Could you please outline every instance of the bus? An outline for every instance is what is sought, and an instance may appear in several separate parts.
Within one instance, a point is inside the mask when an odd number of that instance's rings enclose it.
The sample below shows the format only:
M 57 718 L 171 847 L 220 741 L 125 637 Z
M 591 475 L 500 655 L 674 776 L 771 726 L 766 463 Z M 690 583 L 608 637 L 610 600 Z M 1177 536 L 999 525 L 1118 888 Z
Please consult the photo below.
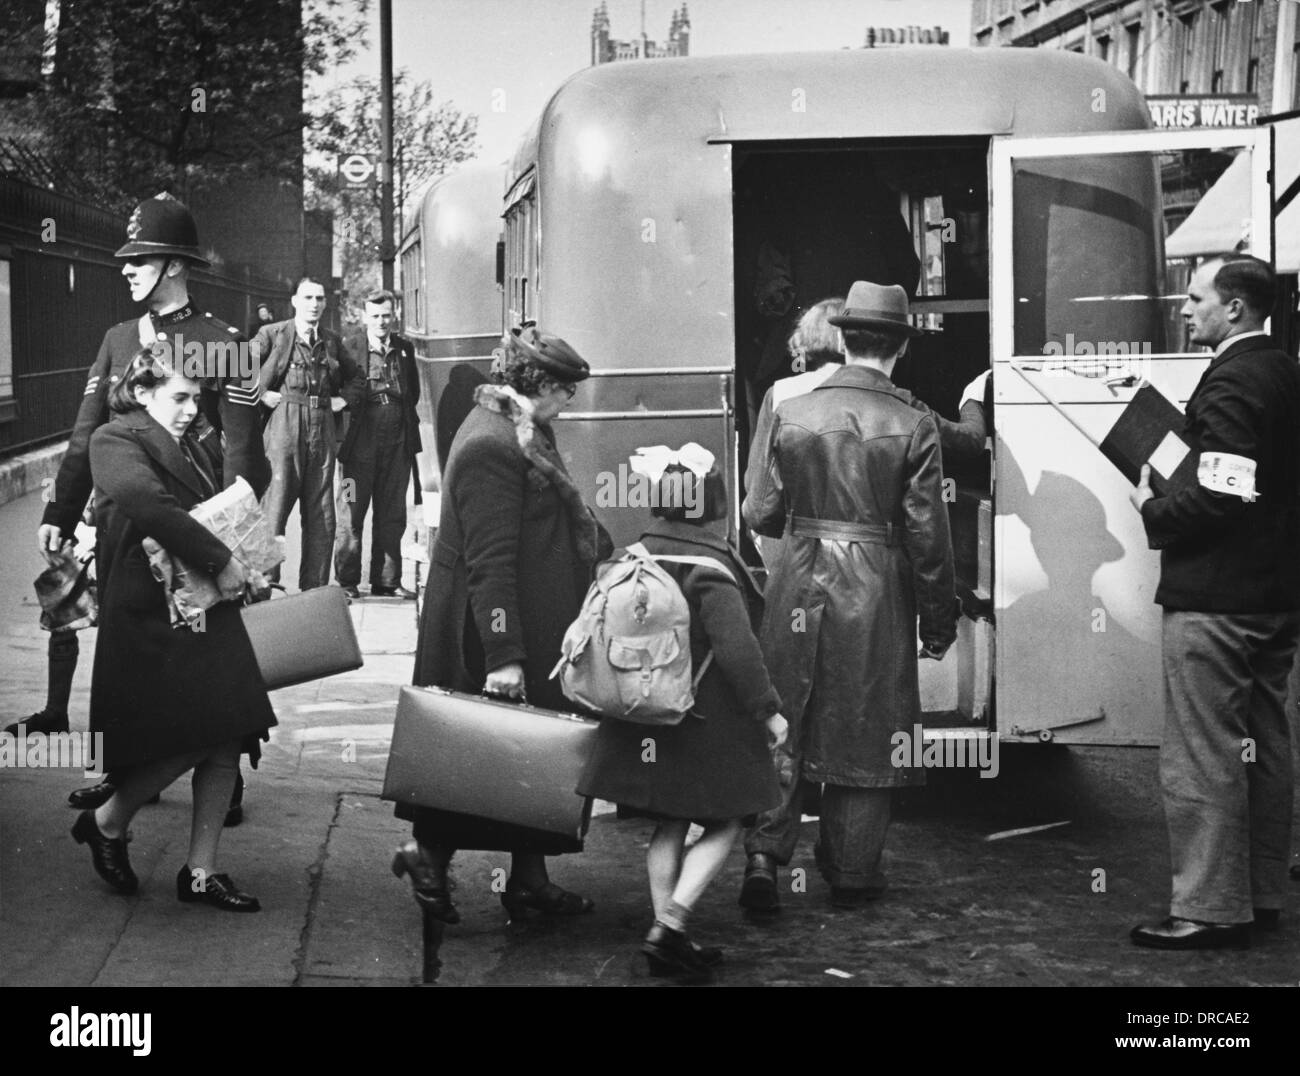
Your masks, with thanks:
M 620 545 L 638 535 L 646 509 L 603 503 L 599 494 L 637 446 L 698 441 L 726 462 L 732 506 L 724 529 L 761 566 L 739 514 L 752 419 L 766 386 L 789 370 L 784 341 L 799 310 L 862 279 L 904 285 L 920 335 L 895 370 L 895 380 L 952 419 L 964 385 L 991 369 L 994 434 L 984 459 L 945 461 L 946 492 L 964 610 L 957 643 L 942 662 L 921 662 L 925 735 L 1042 743 L 1150 745 L 1160 742 L 1159 609 L 1152 603 L 1159 563 L 1127 498 L 1129 484 L 1095 446 L 1144 380 L 1183 406 L 1209 359 L 1188 346 L 1178 312 L 1194 259 L 1165 257 L 1165 239 L 1233 162 L 1251 178 L 1241 189 L 1239 248 L 1268 260 L 1272 251 L 1269 129 L 1154 131 L 1143 96 L 1123 73 L 1099 61 L 1062 51 L 900 49 L 625 61 L 580 71 L 555 92 L 515 153 L 479 228 L 475 254 L 460 264 L 444 235 L 435 242 L 450 260 L 440 270 L 426 229 L 420 348 L 430 421 L 440 453 L 465 410 L 466 387 L 484 379 L 490 347 L 503 330 L 527 318 L 572 343 L 594 368 L 556 428 L 560 449 L 577 483 Z M 483 285 L 466 320 L 438 310 L 464 279 Z M 446 185 L 426 198 L 419 221 L 436 236 L 453 188 Z M 454 190 L 477 204 L 483 192 L 467 180 Z M 434 274 L 458 279 L 435 296 Z

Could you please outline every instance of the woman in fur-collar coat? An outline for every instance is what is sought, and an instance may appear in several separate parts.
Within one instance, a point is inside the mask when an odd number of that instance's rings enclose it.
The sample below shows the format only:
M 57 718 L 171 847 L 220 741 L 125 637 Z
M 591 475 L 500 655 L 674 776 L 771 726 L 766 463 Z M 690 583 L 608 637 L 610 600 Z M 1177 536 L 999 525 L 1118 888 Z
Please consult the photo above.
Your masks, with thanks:
M 612 552 L 612 545 L 572 482 L 557 451 L 550 421 L 565 407 L 588 372 L 587 363 L 563 341 L 527 327 L 513 331 L 493 363 L 493 382 L 476 390 L 476 406 L 456 433 L 445 468 L 440 521 L 420 624 L 413 683 L 520 699 L 547 708 L 572 710 L 549 674 L 558 660 L 563 633 L 579 611 L 597 561 Z M 500 898 L 513 918 L 530 908 L 551 914 L 576 914 L 591 910 L 591 902 L 550 884 L 543 856 L 581 850 L 579 842 L 523 828 L 444 811 L 398 806 L 398 816 L 413 820 L 415 841 L 398 851 L 395 873 L 410 873 L 421 903 L 449 923 L 459 919 L 447 896 L 446 868 L 455 848 L 504 850 L 514 852 L 511 876 Z

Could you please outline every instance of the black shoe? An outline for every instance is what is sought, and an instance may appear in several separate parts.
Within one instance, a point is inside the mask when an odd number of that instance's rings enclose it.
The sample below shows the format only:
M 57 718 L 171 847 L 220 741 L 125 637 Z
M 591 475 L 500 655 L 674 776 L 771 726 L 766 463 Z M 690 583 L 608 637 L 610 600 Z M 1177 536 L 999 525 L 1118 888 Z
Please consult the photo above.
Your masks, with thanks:
M 181 902 L 190 903 L 201 902 L 225 911 L 248 913 L 260 911 L 260 902 L 254 897 L 238 890 L 228 875 L 223 873 L 204 875 L 200 872 L 192 872 L 186 864 L 177 875 L 177 897 Z
M 512 920 L 522 919 L 527 911 L 536 910 L 547 916 L 574 916 L 589 913 L 594 909 L 594 902 L 587 898 L 566 890 L 550 882 L 536 889 L 515 883 L 513 879 L 507 879 L 505 890 L 500 895 L 501 902 Z
M 20 725 L 25 735 L 38 734 L 65 733 L 70 731 L 67 714 L 53 714 L 47 711 L 43 711 L 30 716 L 23 721 L 12 723 L 4 728 L 3 732 L 17 738 L 20 734 Z
M 675 931 L 656 922 L 649 931 L 641 947 L 647 959 L 649 974 L 654 977 L 669 977 L 684 983 L 708 983 L 715 977 L 712 969 L 694 949 L 685 934 Z
M 1250 946 L 1250 924 L 1228 924 L 1202 923 L 1170 916 L 1156 924 L 1137 926 L 1129 934 L 1134 944 L 1145 947 L 1168 950 L 1218 949 L 1223 948 L 1245 949 Z
M 1300 881 L 1300 864 L 1290 866 L 1289 877 L 1294 881 Z
M 833 907 L 840 909 L 856 909 L 879 899 L 886 891 L 884 886 L 856 888 L 831 886 L 830 902 Z
M 1253 908 L 1253 926 L 1264 931 L 1277 931 L 1280 927 L 1280 909 Z
M 780 906 L 776 878 L 776 864 L 772 856 L 760 853 L 756 853 L 749 856 L 738 901 L 740 905 L 754 916 L 769 917 L 779 914 Z
M 139 882 L 130 865 L 125 838 L 108 838 L 99 830 L 92 811 L 86 810 L 81 813 L 72 828 L 71 833 L 77 843 L 89 845 L 95 871 L 116 890 L 124 894 L 132 894 L 137 891 Z
M 348 599 L 352 600 L 360 600 L 361 596 L 360 592 L 357 586 L 353 585 L 351 586 L 345 586 L 341 588 Z
M 403 600 L 415 600 L 417 596 L 415 592 L 411 591 L 400 585 L 392 587 L 378 586 L 372 585 L 369 592 L 371 597 L 397 597 Z
M 93 810 L 109 800 L 115 791 L 115 786 L 112 780 L 106 777 L 103 781 L 95 785 L 75 790 L 68 797 L 68 805 L 79 810 Z
M 241 773 L 237 773 L 237 778 L 230 803 L 223 821 L 223 827 L 230 828 L 240 825 L 243 820 L 243 812 L 242 803 L 245 784 Z
M 423 858 L 417 841 L 408 841 L 397 849 L 392 862 L 392 871 L 399 879 L 406 875 L 410 876 L 416 901 L 423 910 L 427 910 L 437 919 L 449 925 L 460 923 L 459 913 L 450 899 L 448 886 L 440 883 L 434 868 Z

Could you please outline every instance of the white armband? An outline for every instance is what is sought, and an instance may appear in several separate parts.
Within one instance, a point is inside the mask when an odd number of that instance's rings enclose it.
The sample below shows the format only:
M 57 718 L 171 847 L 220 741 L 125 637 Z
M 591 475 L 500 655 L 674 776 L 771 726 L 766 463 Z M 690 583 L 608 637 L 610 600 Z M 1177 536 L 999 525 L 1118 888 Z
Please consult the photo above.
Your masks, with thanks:
M 1250 458 L 1222 452 L 1203 452 L 1200 456 L 1197 474 L 1199 485 L 1211 491 L 1239 496 L 1245 501 L 1252 502 L 1257 498 L 1255 487 L 1256 462 Z

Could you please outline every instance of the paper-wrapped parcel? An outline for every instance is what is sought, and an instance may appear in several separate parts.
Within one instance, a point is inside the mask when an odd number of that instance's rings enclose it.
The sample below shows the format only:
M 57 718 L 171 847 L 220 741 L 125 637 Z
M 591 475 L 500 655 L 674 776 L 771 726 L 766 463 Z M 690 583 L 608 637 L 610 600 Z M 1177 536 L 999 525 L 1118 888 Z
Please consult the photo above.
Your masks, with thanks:
M 221 540 L 248 569 L 251 589 L 266 589 L 265 574 L 284 560 L 284 537 L 274 535 L 250 485 L 241 476 L 229 487 L 193 508 L 189 514 Z M 204 569 L 192 566 L 166 550 L 154 539 L 146 537 L 142 544 L 154 575 L 164 584 L 167 594 L 172 626 L 193 628 L 200 624 L 204 611 L 218 604 L 222 599 L 214 577 Z

